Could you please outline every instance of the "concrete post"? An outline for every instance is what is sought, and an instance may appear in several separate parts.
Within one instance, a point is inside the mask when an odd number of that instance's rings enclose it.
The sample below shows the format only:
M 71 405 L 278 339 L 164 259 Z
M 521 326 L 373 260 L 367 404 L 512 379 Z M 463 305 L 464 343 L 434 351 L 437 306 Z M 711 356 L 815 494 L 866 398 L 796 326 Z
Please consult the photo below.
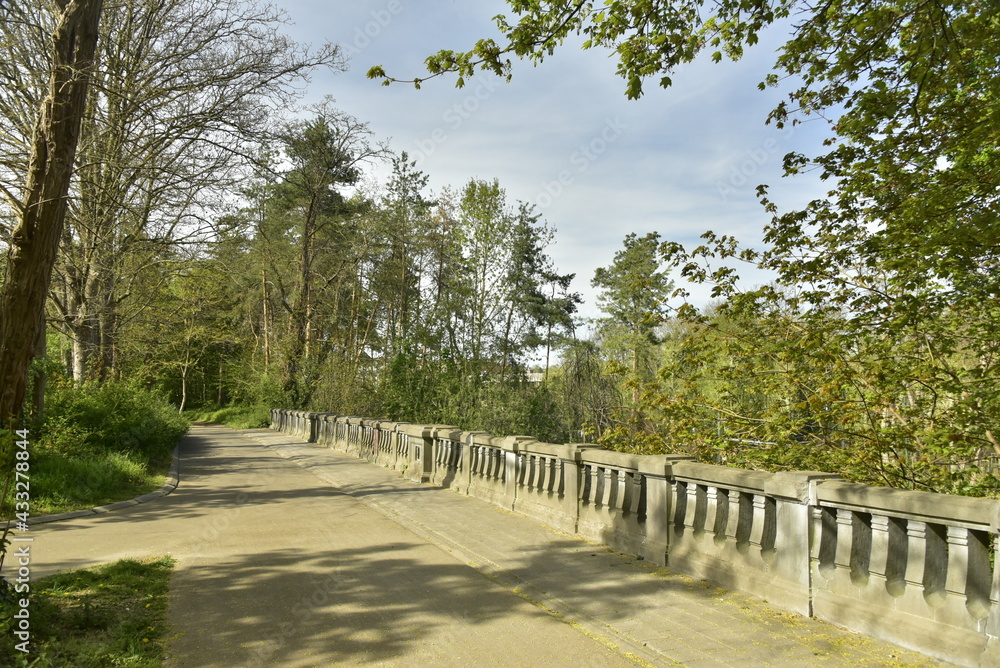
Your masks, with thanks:
M 420 483 L 429 482 L 431 476 L 432 456 L 432 441 L 433 427 L 429 425 L 418 425 L 409 424 L 400 426 L 400 431 L 406 435 L 409 443 L 408 451 L 409 455 L 405 476 L 409 480 Z
M 478 475 L 483 475 L 485 471 L 475 471 L 472 469 L 483 462 L 477 462 L 473 455 L 475 447 L 475 438 L 479 435 L 487 435 L 486 432 L 463 432 L 463 439 L 464 447 L 462 451 L 461 469 L 462 469 L 460 478 L 456 481 L 459 486 L 459 491 L 464 494 L 470 494 L 474 484 L 474 477 Z
M 453 488 L 454 479 L 449 470 L 453 465 L 457 468 L 461 466 L 461 461 L 455 461 L 453 449 L 455 443 L 462 444 L 462 432 L 459 427 L 451 425 L 434 425 L 432 434 L 431 473 L 431 482 L 449 488 Z
M 667 565 L 668 561 L 672 518 L 671 485 L 674 464 L 681 461 L 693 461 L 693 457 L 679 456 L 643 457 L 638 466 L 638 471 L 643 477 L 646 488 L 646 504 L 645 537 L 640 549 L 640 556 L 659 565 Z
M 810 561 L 812 549 L 810 542 L 811 534 L 812 509 L 816 497 L 814 486 L 823 481 L 835 481 L 840 479 L 837 474 L 809 471 L 774 473 L 764 488 L 765 493 L 776 499 L 774 562 L 770 565 L 776 576 L 774 601 L 802 614 L 810 614 L 813 595 L 810 576 L 811 566 Z
M 517 498 L 518 460 L 518 444 L 523 441 L 533 441 L 533 437 L 523 436 L 509 436 L 503 440 L 501 446 L 504 458 L 503 473 L 504 495 L 501 506 L 507 510 L 515 510 Z

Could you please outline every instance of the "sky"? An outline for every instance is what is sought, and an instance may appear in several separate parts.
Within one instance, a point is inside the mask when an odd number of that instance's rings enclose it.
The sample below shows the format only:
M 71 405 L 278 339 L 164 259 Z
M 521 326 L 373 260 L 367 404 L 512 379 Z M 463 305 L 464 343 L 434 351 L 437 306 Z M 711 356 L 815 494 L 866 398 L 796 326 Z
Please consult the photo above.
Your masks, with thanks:
M 347 73 L 315 73 L 306 91 L 305 104 L 331 96 L 339 109 L 369 124 L 376 138 L 388 140 L 394 152 L 406 151 L 429 177 L 432 194 L 447 186 L 459 188 L 473 178 L 499 181 L 510 201 L 531 202 L 556 234 L 548 252 L 559 272 L 577 274 L 572 289 L 583 294 L 582 317 L 599 317 L 596 292 L 589 283 L 596 268 L 610 265 L 626 234 L 656 232 L 664 239 L 694 247 L 705 230 L 737 236 L 746 245 L 760 248 L 762 231 L 770 218 L 756 198 L 756 186 L 765 183 L 783 211 L 823 195 L 822 183 L 813 176 L 781 178 L 781 158 L 791 150 L 817 154 L 826 129 L 818 121 L 778 130 L 764 122 L 786 91 L 757 87 L 774 64 L 775 50 L 786 38 L 787 26 L 772 29 L 738 62 L 714 63 L 706 56 L 672 73 L 673 86 L 662 90 L 651 80 L 642 99 L 629 101 L 610 52 L 596 49 L 585 51 L 569 43 L 537 67 L 525 62 L 516 63 L 510 84 L 485 73 L 468 79 L 464 88 L 455 88 L 453 76 L 426 81 L 419 90 L 408 84 L 380 85 L 364 76 L 372 65 L 381 65 L 390 76 L 403 79 L 426 76 L 423 59 L 441 49 L 466 50 L 482 37 L 500 37 L 491 17 L 512 12 L 504 2 L 492 0 L 358 0 L 351 2 L 320 0 L 278 0 L 291 21 L 284 31 L 297 41 L 316 45 L 329 41 L 340 45 L 351 58 Z M 689 301 L 700 307 L 710 300 L 708 286 L 688 286 Z M 745 287 L 769 280 L 767 275 L 741 267 Z

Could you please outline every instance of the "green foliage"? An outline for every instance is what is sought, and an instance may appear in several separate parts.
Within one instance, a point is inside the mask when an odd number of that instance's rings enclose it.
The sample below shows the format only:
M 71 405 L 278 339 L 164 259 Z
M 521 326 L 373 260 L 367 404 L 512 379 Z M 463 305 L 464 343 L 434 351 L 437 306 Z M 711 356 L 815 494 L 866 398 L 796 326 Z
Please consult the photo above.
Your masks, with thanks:
M 52 388 L 47 398 L 46 414 L 41 429 L 40 446 L 72 457 L 84 457 L 98 453 L 115 452 L 133 455 L 142 461 L 154 464 L 169 462 L 173 448 L 187 429 L 188 423 L 161 394 L 126 382 L 109 381 L 102 384 L 91 382 L 78 387 L 67 385 Z
M 840 473 L 847 479 L 870 484 L 971 495 L 1000 494 L 996 452 L 986 437 L 976 437 L 977 422 L 997 410 L 996 402 L 970 410 L 965 397 L 934 392 L 912 375 L 926 360 L 927 340 L 862 339 L 844 318 L 762 310 L 760 303 L 733 299 L 714 314 L 677 323 L 665 347 L 664 363 L 656 382 L 645 386 L 638 418 L 620 423 L 603 441 L 613 448 L 636 452 L 679 452 L 692 454 L 705 461 L 766 470 L 820 470 Z M 960 369 L 964 363 L 961 351 L 948 360 L 952 369 Z
M 260 404 L 252 406 L 238 405 L 231 405 L 223 408 L 207 407 L 185 411 L 185 417 L 193 422 L 207 422 L 224 425 L 236 429 L 252 429 L 268 427 L 270 423 L 270 406 Z
M 821 155 L 787 154 L 785 175 L 811 171 L 833 184 L 829 193 L 797 210 L 782 211 L 763 185 L 758 192 L 771 221 L 765 228 L 766 250 L 741 248 L 736 239 L 705 233 L 706 244 L 690 251 L 665 243 L 662 256 L 691 280 L 713 284 L 713 295 L 724 298 L 725 317 L 691 319 L 693 337 L 678 338 L 657 381 L 634 374 L 627 380 L 638 409 L 620 416 L 608 439 L 621 447 L 686 449 L 718 461 L 780 468 L 816 466 L 868 482 L 963 493 L 995 493 L 998 457 L 1000 309 L 995 306 L 1000 289 L 1000 170 L 995 169 L 1000 139 L 996 100 L 1000 99 L 1000 46 L 996 5 L 990 2 L 851 1 L 834 5 L 786 1 L 649 3 L 642 0 L 529 2 L 509 1 L 518 21 L 495 18 L 503 41 L 483 40 L 466 52 L 441 51 L 426 61 L 432 76 L 455 71 L 461 83 L 478 69 L 509 77 L 511 55 L 540 62 L 570 35 L 583 34 L 585 46 L 613 49 L 630 98 L 638 97 L 650 76 L 667 87 L 671 70 L 709 48 L 714 59 L 739 58 L 764 27 L 795 14 L 797 23 L 759 87 L 796 82 L 768 119 L 780 127 L 815 117 L 829 125 Z M 777 276 L 776 284 L 741 293 L 731 261 L 742 261 Z M 368 76 L 386 78 L 384 70 L 374 67 Z
M 172 449 L 187 429 L 188 423 L 160 394 L 129 383 L 109 382 L 103 384 L 88 383 L 78 388 L 68 385 L 53 386 L 48 392 L 46 413 L 42 424 L 30 433 L 31 471 L 31 511 L 33 515 L 93 507 L 150 492 L 163 484 L 163 474 L 172 461 Z M 8 450 L 3 456 L 9 459 L 13 454 Z
M 394 419 L 404 421 L 456 425 L 468 430 L 487 431 L 495 435 L 531 435 L 548 442 L 564 442 L 567 430 L 559 417 L 556 399 L 548 387 L 515 379 L 502 382 L 496 379 L 464 375 L 462 367 L 453 363 L 434 369 L 419 365 L 416 355 L 404 353 L 398 356 L 390 366 L 383 395 L 382 413 Z
M 146 460 L 136 453 L 106 451 L 97 453 L 74 452 L 73 447 L 78 441 L 61 442 L 44 441 L 33 452 L 31 474 L 33 493 L 31 507 L 32 514 L 37 515 L 89 508 L 130 498 L 152 491 L 163 485 L 163 465 L 151 467 Z
M 667 74 L 678 64 L 690 62 L 705 48 L 715 48 L 713 60 L 720 61 L 724 55 L 735 61 L 742 56 L 745 44 L 756 44 L 760 30 L 786 15 L 795 3 L 787 0 L 776 2 L 724 0 L 710 5 L 700 0 L 656 3 L 645 0 L 616 0 L 600 3 L 589 0 L 555 0 L 545 3 L 508 0 L 510 7 L 519 16 L 512 24 L 505 15 L 495 16 L 495 22 L 504 40 L 481 39 L 468 51 L 443 50 L 425 59 L 429 77 L 410 80 L 418 89 L 423 80 L 455 72 L 459 88 L 478 70 L 504 77 L 509 81 L 512 75 L 511 57 L 526 59 L 537 65 L 552 54 L 569 36 L 582 35 L 584 49 L 600 47 L 612 50 L 618 58 L 617 74 L 627 81 L 626 94 L 631 100 L 641 96 L 644 81 L 654 76 L 664 88 L 672 82 Z M 382 80 L 385 85 L 397 80 L 387 75 L 383 67 L 375 66 L 366 73 L 369 78 Z
M 0 633 L 5 640 L 0 647 L 0 664 L 13 667 L 53 668 L 118 666 L 132 668 L 154 668 L 162 665 L 165 651 L 167 596 L 169 579 L 174 560 L 168 556 L 149 562 L 126 560 L 92 569 L 72 571 L 31 582 L 31 643 L 29 655 L 14 650 L 11 629 L 16 608 L 13 602 L 0 602 Z
M 566 341 L 561 350 L 561 364 L 551 371 L 544 385 L 554 398 L 554 411 L 550 419 L 556 419 L 561 429 L 561 437 L 553 442 L 586 442 L 603 437 L 614 422 L 625 402 L 621 379 L 606 372 L 608 359 L 600 347 L 594 341 L 574 340 Z
M 650 379 L 652 369 L 651 354 L 658 341 L 657 330 L 665 319 L 667 309 L 666 302 L 673 285 L 666 272 L 660 270 L 662 262 L 659 256 L 659 234 L 654 232 L 641 237 L 635 234 L 626 235 L 623 249 L 615 253 L 614 262 L 607 268 L 598 268 L 591 283 L 600 290 L 598 304 L 608 316 L 598 321 L 603 347 L 612 359 L 611 370 L 620 375 L 633 386 L 633 403 L 638 400 L 639 392 L 637 384 Z
M 567 428 L 558 420 L 557 401 L 551 390 L 544 385 L 522 383 L 518 384 L 486 386 L 462 425 L 473 425 L 472 429 L 484 431 L 498 436 L 517 435 L 529 435 L 546 442 L 561 443 L 567 440 Z

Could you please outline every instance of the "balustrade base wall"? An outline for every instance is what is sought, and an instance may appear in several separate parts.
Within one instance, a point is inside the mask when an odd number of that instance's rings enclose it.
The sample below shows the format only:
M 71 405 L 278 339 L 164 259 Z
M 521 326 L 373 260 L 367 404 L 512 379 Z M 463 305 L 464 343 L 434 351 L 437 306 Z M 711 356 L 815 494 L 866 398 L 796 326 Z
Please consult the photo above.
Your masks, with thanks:
M 1000 501 L 871 487 L 844 482 L 837 475 L 807 471 L 771 473 L 700 464 L 685 456 L 643 456 L 612 452 L 587 444 L 554 445 L 523 436 L 501 438 L 444 425 L 422 425 L 273 408 L 271 429 L 394 469 L 409 480 L 448 488 L 539 520 L 551 526 L 684 573 L 764 598 L 776 605 L 962 665 L 980 668 L 1000 665 Z

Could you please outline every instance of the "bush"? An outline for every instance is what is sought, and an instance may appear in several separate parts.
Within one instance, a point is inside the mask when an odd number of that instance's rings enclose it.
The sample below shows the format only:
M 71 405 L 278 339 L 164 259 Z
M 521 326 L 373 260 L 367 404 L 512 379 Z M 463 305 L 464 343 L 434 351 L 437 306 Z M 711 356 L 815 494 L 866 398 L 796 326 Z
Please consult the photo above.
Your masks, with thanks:
M 131 383 L 110 381 L 102 384 L 88 383 L 80 387 L 63 386 L 54 388 L 47 398 L 46 415 L 41 428 L 41 446 L 70 456 L 80 456 L 113 452 L 130 454 L 134 460 L 154 465 L 169 462 L 174 446 L 187 429 L 188 423 L 162 395 Z
M 149 465 L 136 454 L 109 452 L 97 457 L 70 456 L 47 449 L 39 449 L 32 460 L 32 490 L 39 490 L 32 497 L 32 514 L 45 514 L 106 504 L 147 493 L 163 484 L 163 476 L 150 469 Z
M 186 417 L 192 421 L 216 423 L 236 429 L 250 429 L 267 427 L 270 423 L 270 407 L 262 405 L 247 406 L 243 405 L 233 405 L 223 408 L 213 406 L 200 408 L 185 412 Z
M 82 509 L 126 499 L 152 491 L 163 484 L 163 475 L 171 462 L 173 448 L 187 429 L 188 422 L 158 393 L 125 382 L 108 382 L 103 384 L 89 383 L 81 387 L 65 385 L 54 386 L 47 395 L 46 412 L 41 425 L 31 431 L 31 515 Z M 12 440 L 8 437 L 0 457 L 13 458 Z M 13 490 L 8 488 L 4 515 L 11 513 Z

